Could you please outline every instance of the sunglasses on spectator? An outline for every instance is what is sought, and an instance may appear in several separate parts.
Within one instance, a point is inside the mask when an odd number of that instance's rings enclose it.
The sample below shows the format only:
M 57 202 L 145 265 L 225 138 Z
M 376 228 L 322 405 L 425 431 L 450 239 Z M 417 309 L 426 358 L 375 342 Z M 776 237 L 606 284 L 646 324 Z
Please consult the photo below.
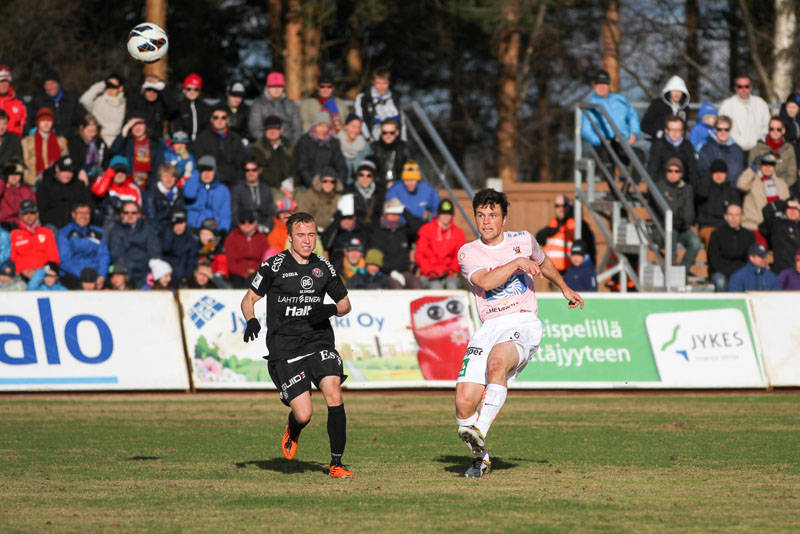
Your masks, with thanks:
M 781 127 L 776 127 L 778 128 L 772 127 L 771 128 L 770 126 L 769 131 L 783 131 L 783 128 Z
M 554 207 L 558 208 L 562 208 L 567 206 L 564 204 L 554 204 Z
M 718 127 L 714 129 L 717 131 L 730 131 L 731 128 L 729 127 L 726 128 Z
M 397 135 L 397 131 L 395 130 L 382 130 L 381 133 L 383 135 Z
M 195 87 L 186 87 L 185 86 L 184 91 L 191 92 L 199 92 L 200 90 L 199 88 Z
M 368 177 L 373 177 L 373 174 L 370 172 L 359 172 L 357 176 L 359 177 L 363 176 Z
M 252 224 L 256 222 L 254 219 L 245 219 L 241 221 L 239 221 L 243 224 Z
M 747 89 L 751 88 L 751 85 L 749 84 L 745 85 L 736 85 L 736 88 L 739 89 Z
M 680 169 L 672 168 L 668 169 L 667 168 L 667 173 L 677 173 L 681 174 L 682 172 Z
M 139 213 L 139 211 L 123 211 L 122 214 L 125 215 L 138 215 Z
M 258 170 L 258 168 L 256 167 L 251 167 L 249 168 L 245 168 L 245 171 L 248 172 L 257 172 Z
M 333 88 L 333 85 L 331 84 L 321 84 L 320 83 L 319 88 Z
M 213 115 L 212 118 L 214 120 L 227 120 L 227 115 Z
M 106 88 L 117 89 L 119 89 L 120 85 L 110 83 L 106 83 Z
M 335 180 L 333 179 L 323 179 L 322 182 L 324 184 L 328 183 L 333 184 L 335 184 Z

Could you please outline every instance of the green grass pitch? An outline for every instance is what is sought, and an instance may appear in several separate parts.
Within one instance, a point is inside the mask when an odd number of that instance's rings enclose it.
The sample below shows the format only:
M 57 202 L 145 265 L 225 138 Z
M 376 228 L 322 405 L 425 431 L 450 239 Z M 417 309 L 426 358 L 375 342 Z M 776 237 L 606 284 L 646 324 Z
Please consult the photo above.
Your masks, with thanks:
M 403 394 L 344 393 L 349 423 L 345 461 L 357 475 L 351 480 L 332 480 L 325 473 L 329 458 L 325 406 L 319 393 L 314 396 L 315 415 L 301 437 L 297 459 L 288 463 L 278 449 L 287 414 L 275 393 L 160 395 L 0 395 L 0 533 L 122 532 L 161 533 L 174 532 L 371 532 L 608 532 L 725 532 L 797 532 L 800 521 L 800 405 L 797 394 L 523 394 L 514 390 L 487 438 L 495 469 L 481 480 L 459 477 L 469 464 L 468 450 L 456 437 L 452 393 Z

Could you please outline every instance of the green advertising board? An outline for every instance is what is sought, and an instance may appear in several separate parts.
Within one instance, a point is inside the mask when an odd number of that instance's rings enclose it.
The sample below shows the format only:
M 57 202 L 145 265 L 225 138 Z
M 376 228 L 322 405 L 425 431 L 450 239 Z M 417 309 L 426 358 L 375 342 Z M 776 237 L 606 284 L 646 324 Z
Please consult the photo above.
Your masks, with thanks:
M 742 371 L 748 384 L 764 377 L 756 355 L 751 322 L 744 296 L 719 298 L 682 295 L 621 295 L 586 296 L 584 309 L 568 309 L 566 301 L 559 295 L 539 295 L 539 317 L 542 321 L 544 333 L 539 350 L 518 378 L 518 382 L 599 382 L 623 384 L 633 382 L 692 387 L 713 386 L 715 379 L 713 375 L 719 371 L 724 375 L 739 372 L 738 368 L 731 371 L 731 361 L 741 359 L 748 369 Z

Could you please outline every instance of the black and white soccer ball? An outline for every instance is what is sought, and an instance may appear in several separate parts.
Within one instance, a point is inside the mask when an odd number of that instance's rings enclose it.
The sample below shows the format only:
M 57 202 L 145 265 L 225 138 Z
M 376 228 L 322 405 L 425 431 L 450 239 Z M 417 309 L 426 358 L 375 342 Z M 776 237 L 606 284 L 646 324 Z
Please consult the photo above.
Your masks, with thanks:
M 128 51 L 131 56 L 138 61 L 145 63 L 153 63 L 158 61 L 164 57 L 167 53 L 169 44 L 166 32 L 160 27 L 154 23 L 146 22 L 137 25 L 131 30 L 128 37 L 127 46 Z

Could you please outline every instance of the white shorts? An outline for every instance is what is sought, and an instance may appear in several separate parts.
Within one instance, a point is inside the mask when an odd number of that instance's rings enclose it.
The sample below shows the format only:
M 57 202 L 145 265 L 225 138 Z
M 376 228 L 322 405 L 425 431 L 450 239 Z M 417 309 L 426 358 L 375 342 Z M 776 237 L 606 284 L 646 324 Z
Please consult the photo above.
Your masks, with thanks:
M 538 350 L 543 334 L 543 325 L 535 313 L 517 313 L 489 319 L 485 322 L 470 339 L 456 383 L 471 382 L 487 385 L 488 357 L 495 345 L 509 341 L 513 342 L 518 350 L 519 360 L 517 367 L 508 373 L 507 379 L 512 380 L 519 375 Z

